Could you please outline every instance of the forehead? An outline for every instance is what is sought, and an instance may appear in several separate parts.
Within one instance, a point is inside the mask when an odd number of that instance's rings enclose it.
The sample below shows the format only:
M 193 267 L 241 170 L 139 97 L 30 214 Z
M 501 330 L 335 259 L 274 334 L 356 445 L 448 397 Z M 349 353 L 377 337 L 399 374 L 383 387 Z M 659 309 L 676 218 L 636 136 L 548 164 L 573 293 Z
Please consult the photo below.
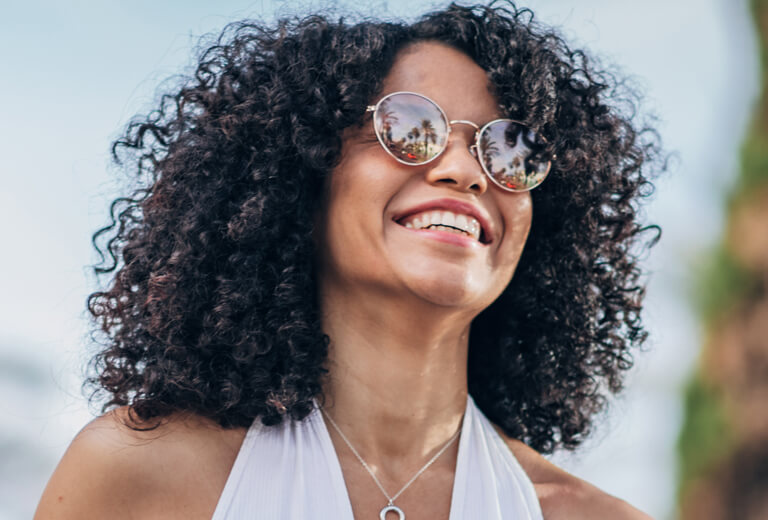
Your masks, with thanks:
M 485 71 L 468 56 L 462 52 L 439 42 L 419 42 L 404 49 L 398 56 L 383 83 L 383 95 L 398 91 L 410 91 L 425 95 L 438 103 L 450 119 L 468 119 L 481 124 L 489 120 L 500 117 L 498 102 L 493 93 Z

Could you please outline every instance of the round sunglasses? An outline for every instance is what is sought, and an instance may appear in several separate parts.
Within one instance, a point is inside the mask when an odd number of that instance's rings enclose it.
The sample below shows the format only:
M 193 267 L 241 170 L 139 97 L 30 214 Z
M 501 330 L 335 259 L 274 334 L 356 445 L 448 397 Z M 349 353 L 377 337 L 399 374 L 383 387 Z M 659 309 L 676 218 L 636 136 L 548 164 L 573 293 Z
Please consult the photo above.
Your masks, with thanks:
M 401 163 L 414 166 L 424 165 L 439 157 L 446 148 L 452 125 L 467 124 L 475 129 L 474 143 L 470 146 L 470 150 L 492 182 L 504 190 L 515 192 L 524 192 L 539 186 L 549 173 L 554 155 L 548 153 L 546 140 L 519 122 L 511 119 L 496 119 L 480 127 L 471 121 L 461 120 L 449 120 L 440 106 L 426 96 L 412 92 L 401 91 L 386 95 L 376 105 L 368 106 L 366 112 L 373 112 L 373 122 L 376 135 L 384 150 Z

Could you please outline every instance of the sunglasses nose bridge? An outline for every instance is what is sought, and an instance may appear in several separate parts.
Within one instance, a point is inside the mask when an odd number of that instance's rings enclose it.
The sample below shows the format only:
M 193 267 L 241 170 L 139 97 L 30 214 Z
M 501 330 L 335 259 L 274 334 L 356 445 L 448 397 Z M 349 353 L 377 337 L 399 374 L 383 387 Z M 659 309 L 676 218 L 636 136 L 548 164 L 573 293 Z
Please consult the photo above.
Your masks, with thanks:
M 476 124 L 471 121 L 467 121 L 466 119 L 455 119 L 448 122 L 448 133 L 450 134 L 453 129 L 453 125 L 467 125 L 472 127 L 475 131 L 472 137 L 472 143 L 469 148 L 473 156 L 476 152 L 477 148 L 477 140 L 478 132 L 480 132 L 480 127 Z
M 478 131 L 479 133 L 480 128 L 477 124 L 471 121 L 465 120 L 453 120 L 449 121 L 449 132 L 453 125 L 460 124 L 468 125 L 475 129 L 475 133 L 476 135 Z
M 474 130 L 473 138 L 472 143 L 469 147 L 470 152 L 477 160 L 478 156 L 478 139 L 480 128 L 477 124 L 471 121 L 467 120 L 450 120 L 448 127 L 449 134 L 452 129 L 453 125 L 460 124 L 471 126 Z

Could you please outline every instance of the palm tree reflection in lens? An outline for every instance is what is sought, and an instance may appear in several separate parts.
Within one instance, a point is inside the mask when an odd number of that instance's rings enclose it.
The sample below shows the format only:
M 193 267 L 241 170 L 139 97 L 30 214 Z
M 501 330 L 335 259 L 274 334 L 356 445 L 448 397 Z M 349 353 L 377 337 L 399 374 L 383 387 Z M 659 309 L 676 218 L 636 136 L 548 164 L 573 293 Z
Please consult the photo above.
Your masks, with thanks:
M 439 109 L 427 100 L 414 94 L 401 93 L 385 99 L 380 103 L 374 115 L 374 119 L 379 137 L 386 148 L 398 159 L 410 164 L 418 164 L 426 162 L 438 155 L 443 148 L 447 137 L 447 123 Z
M 508 120 L 501 120 L 492 123 L 483 129 L 480 138 L 479 146 L 482 163 L 490 177 L 501 186 L 514 190 L 528 190 L 540 184 L 547 175 L 549 168 L 549 162 L 546 158 L 546 144 L 533 132 L 521 124 Z M 503 138 L 504 146 L 499 148 L 498 142 L 499 138 Z
M 374 124 L 379 141 L 393 157 L 406 164 L 419 165 L 429 162 L 442 152 L 448 142 L 449 122 L 442 111 L 434 102 L 416 93 L 400 92 L 385 96 L 374 109 Z M 498 119 L 481 128 L 477 145 L 476 156 L 490 178 L 501 187 L 514 191 L 526 191 L 539 185 L 547 176 L 550 166 L 546 141 L 538 135 L 520 123 L 509 119 Z

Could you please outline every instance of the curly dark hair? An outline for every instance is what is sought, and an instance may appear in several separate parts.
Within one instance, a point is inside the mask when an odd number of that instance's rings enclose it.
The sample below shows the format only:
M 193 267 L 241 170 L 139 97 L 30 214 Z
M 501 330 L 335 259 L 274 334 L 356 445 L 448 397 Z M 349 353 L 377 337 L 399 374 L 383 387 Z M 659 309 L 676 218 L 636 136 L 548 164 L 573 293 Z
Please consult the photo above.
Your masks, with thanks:
M 533 13 L 510 2 L 476 6 L 451 5 L 410 23 L 362 19 L 356 23 L 316 15 L 282 19 L 272 25 L 247 20 L 229 24 L 215 42 L 201 53 L 194 73 L 160 98 L 158 110 L 132 120 L 112 148 L 115 161 L 139 175 L 131 195 L 112 202 L 110 224 L 94 233 L 93 242 L 103 259 L 94 269 L 110 283 L 87 298 L 99 351 L 93 356 L 85 386 L 105 400 L 102 411 L 127 404 L 136 418 L 151 422 L 182 410 L 208 417 L 225 427 L 248 426 L 257 416 L 265 425 L 306 418 L 321 390 L 330 338 L 321 330 L 311 224 L 326 178 L 340 160 L 342 129 L 363 124 L 366 107 L 376 96 L 399 51 L 417 41 L 438 41 L 464 52 L 485 70 L 507 115 L 541 132 L 558 156 L 547 181 L 532 193 L 534 212 L 531 230 L 513 279 L 501 296 L 472 322 L 469 344 L 469 391 L 484 414 L 508 434 L 543 452 L 576 447 L 590 430 L 595 414 L 604 408 L 607 394 L 621 390 L 623 374 L 633 363 L 631 351 L 647 338 L 640 314 L 644 292 L 639 265 L 643 231 L 655 230 L 650 246 L 658 240 L 660 229 L 640 224 L 639 201 L 653 191 L 648 170 L 662 171 L 657 133 L 635 122 L 638 98 L 627 84 L 580 50 L 571 50 L 557 33 L 533 21 Z

